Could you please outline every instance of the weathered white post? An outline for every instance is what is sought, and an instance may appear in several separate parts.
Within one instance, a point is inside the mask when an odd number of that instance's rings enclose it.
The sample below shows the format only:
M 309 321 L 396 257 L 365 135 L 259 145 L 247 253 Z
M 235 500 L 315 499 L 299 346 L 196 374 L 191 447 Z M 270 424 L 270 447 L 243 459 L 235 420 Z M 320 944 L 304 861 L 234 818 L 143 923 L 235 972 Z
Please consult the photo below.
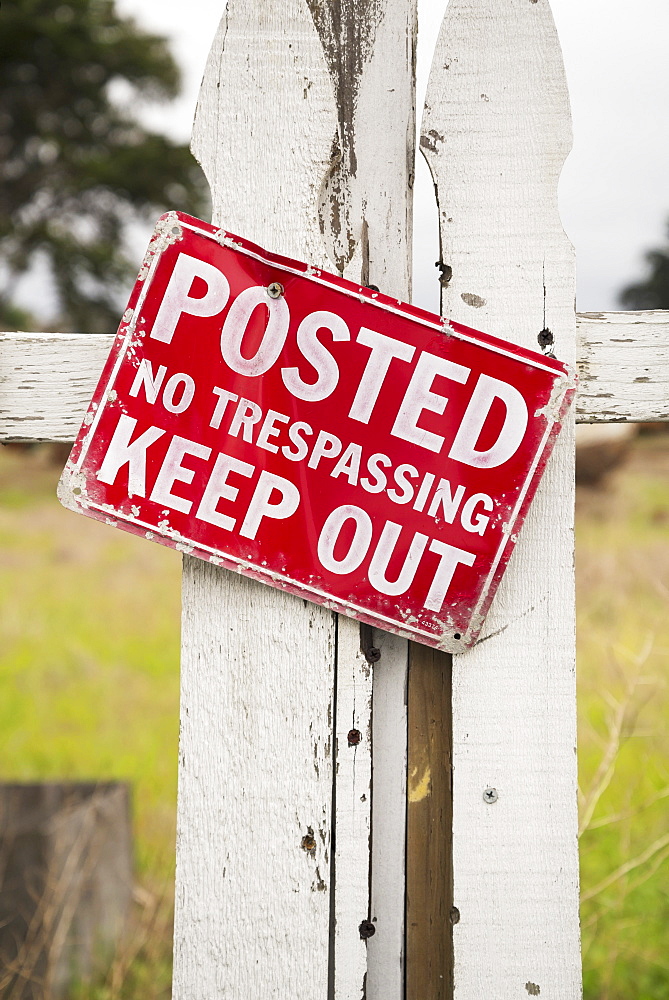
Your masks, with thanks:
M 188 557 L 184 562 L 181 736 L 174 991 L 176 998 L 261 995 L 356 996 L 399 998 L 402 987 L 404 888 L 404 777 L 406 766 L 404 704 L 408 643 L 392 637 L 374 639 L 381 651 L 373 730 L 387 770 L 379 769 L 374 798 L 381 833 L 373 839 L 377 861 L 370 908 L 371 667 L 361 648 L 359 624 Z M 283 254 L 305 260 L 408 299 L 414 139 L 415 1 L 344 4 L 297 0 L 269 5 L 261 0 L 230 0 L 208 60 L 196 117 L 192 146 L 211 184 L 214 223 Z M 379 955 L 373 971 L 367 969 L 367 940 Z M 368 938 L 363 922 L 370 922 L 379 936 Z M 347 740 L 350 731 L 360 732 L 360 742 Z
M 477 647 L 453 664 L 453 740 L 449 728 L 451 674 L 448 656 L 360 626 L 326 610 L 193 560 L 185 560 L 180 794 L 174 996 L 179 1000 L 299 996 L 321 1000 L 473 1000 L 537 995 L 573 1000 L 580 992 L 577 889 L 573 573 L 573 427 L 565 427 Z M 284 0 L 229 0 L 207 67 L 195 125 L 194 146 L 211 183 L 216 223 L 278 252 L 295 256 L 408 298 L 410 198 L 413 170 L 415 0 Z M 548 0 L 451 0 L 437 47 L 421 140 L 438 189 L 443 263 L 454 272 L 444 294 L 445 315 L 532 348 L 550 330 L 558 358 L 573 361 L 577 339 L 581 378 L 576 414 L 581 422 L 669 419 L 669 313 L 581 316 L 575 331 L 572 252 L 560 226 L 555 189 L 571 138 L 566 87 Z M 73 440 L 113 338 L 57 334 L 4 334 L 0 336 L 0 441 Z
M 504 1000 L 528 994 L 575 1000 L 581 992 L 578 904 L 574 575 L 573 562 L 574 442 L 572 418 L 564 427 L 476 649 L 453 659 L 453 852 L 454 902 L 461 918 L 454 928 L 455 998 L 486 997 Z M 569 101 L 559 45 L 548 0 L 451 0 L 438 40 L 420 142 L 433 174 L 438 195 L 442 258 L 454 273 L 441 298 L 444 315 L 537 350 L 541 331 L 551 331 L 557 357 L 573 363 L 576 357 L 574 256 L 558 215 L 557 184 L 571 144 Z

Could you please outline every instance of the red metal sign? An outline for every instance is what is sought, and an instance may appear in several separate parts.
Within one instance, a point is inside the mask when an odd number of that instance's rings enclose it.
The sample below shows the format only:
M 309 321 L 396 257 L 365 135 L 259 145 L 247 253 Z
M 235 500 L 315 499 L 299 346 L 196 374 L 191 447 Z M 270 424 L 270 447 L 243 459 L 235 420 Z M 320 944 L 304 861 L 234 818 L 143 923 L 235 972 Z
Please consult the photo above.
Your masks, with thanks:
M 101 379 L 61 480 L 59 498 L 72 509 L 294 593 L 371 624 L 445 650 L 458 651 L 475 641 L 575 388 L 575 375 L 566 365 L 474 331 L 312 267 L 268 253 L 247 242 L 187 216 L 171 213 L 160 219 Z

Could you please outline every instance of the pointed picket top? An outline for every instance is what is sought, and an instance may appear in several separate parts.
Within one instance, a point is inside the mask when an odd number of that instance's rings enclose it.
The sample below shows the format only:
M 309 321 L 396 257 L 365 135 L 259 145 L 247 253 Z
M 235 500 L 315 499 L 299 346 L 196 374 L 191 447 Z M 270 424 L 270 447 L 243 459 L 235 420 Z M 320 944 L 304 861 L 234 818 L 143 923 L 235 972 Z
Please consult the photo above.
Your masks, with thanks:
M 331 852 L 336 615 L 327 610 L 194 559 L 184 559 L 182 654 L 182 688 L 175 926 L 174 998 L 327 995 L 330 946 Z M 206 66 L 194 126 L 192 147 L 211 185 L 213 223 L 272 251 L 323 266 L 327 263 L 317 215 L 318 198 L 328 167 L 338 116 L 328 68 L 306 0 L 229 0 Z
M 202 165 L 212 190 L 213 222 L 272 251 L 324 266 L 326 261 L 317 215 L 318 196 L 330 166 L 332 146 L 338 129 L 337 105 L 326 59 L 306 0 L 283 0 L 279 4 L 262 0 L 230 0 L 212 45 L 199 96 L 192 137 L 192 150 Z
M 405 745 L 395 723 L 403 717 L 407 643 L 401 640 L 384 651 L 383 703 L 377 719 L 394 722 L 392 766 L 375 768 L 376 801 L 395 804 L 385 836 L 374 841 L 382 878 L 372 882 L 372 906 L 369 902 L 370 790 L 369 739 L 350 752 L 343 716 L 337 718 L 332 700 L 334 652 L 337 648 L 337 701 L 348 708 L 353 697 L 360 726 L 369 730 L 372 674 L 355 640 L 358 625 L 340 621 L 338 643 L 327 612 L 255 584 L 241 583 L 189 559 L 185 560 L 178 880 L 175 943 L 175 997 L 216 994 L 223 987 L 232 998 L 250 995 L 327 995 L 328 965 L 334 1000 L 374 999 L 399 1000 L 402 994 Z M 416 0 L 230 0 L 207 63 L 191 144 L 211 185 L 214 223 L 273 251 L 334 270 L 364 284 L 373 283 L 402 299 L 409 298 L 410 192 L 413 178 Z M 216 762 L 231 764 L 224 745 L 235 739 L 234 777 L 222 770 L 217 784 L 209 770 L 206 802 L 198 788 L 197 762 L 215 753 Z M 336 852 L 331 866 L 332 722 L 337 725 Z M 280 732 L 284 766 L 271 774 L 262 766 Z M 260 711 L 266 715 L 266 732 L 253 747 L 243 733 Z M 282 700 L 273 712 L 271 692 L 291 695 L 294 706 L 288 728 Z M 250 857 L 257 868 L 258 893 L 244 890 Z M 371 915 L 377 932 L 368 944 L 358 928 Z M 336 917 L 336 933 L 331 949 L 328 940 L 330 914 Z M 269 644 L 265 630 L 283 622 Z M 312 659 L 308 671 L 301 669 L 306 654 Z
M 545 268 L 548 312 L 557 294 L 554 277 L 572 253 L 558 216 L 557 189 L 560 174 L 571 147 L 571 116 L 561 51 L 548 0 L 451 0 L 440 32 L 428 88 L 420 141 L 438 191 L 442 264 L 452 269 L 452 278 L 444 288 L 442 313 L 454 319 L 538 350 L 537 335 L 544 325 L 543 274 Z M 520 272 L 524 290 L 532 290 L 530 300 L 518 294 Z M 573 296 L 564 287 L 565 278 L 558 278 L 560 296 Z M 561 359 L 572 360 L 572 350 L 559 350 L 555 351 Z
M 454 904 L 461 917 L 453 929 L 455 1000 L 486 996 L 509 1000 L 527 993 L 570 1000 L 580 997 L 576 799 L 573 561 L 573 425 L 566 422 L 476 648 L 453 660 L 453 840 Z M 426 99 L 421 145 L 432 172 L 438 197 L 443 281 L 442 313 L 450 318 L 539 351 L 540 339 L 550 341 L 558 358 L 573 363 L 575 356 L 574 258 L 559 219 L 557 193 L 560 173 L 571 145 L 570 112 L 561 53 L 548 0 L 451 0 L 440 33 Z M 483 798 L 487 787 L 497 791 L 494 801 Z

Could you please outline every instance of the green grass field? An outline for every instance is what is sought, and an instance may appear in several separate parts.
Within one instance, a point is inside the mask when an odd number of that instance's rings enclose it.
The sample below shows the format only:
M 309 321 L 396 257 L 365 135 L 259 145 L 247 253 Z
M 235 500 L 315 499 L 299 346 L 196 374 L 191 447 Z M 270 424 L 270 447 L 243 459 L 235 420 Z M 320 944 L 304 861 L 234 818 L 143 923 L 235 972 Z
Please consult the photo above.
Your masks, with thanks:
M 613 477 L 608 491 L 581 491 L 578 504 L 577 533 L 579 744 L 581 799 L 581 860 L 585 993 L 587 1000 L 667 1000 L 669 993 L 669 437 L 641 438 L 626 466 Z
M 0 780 L 127 778 L 133 784 L 138 878 L 138 945 L 130 973 L 120 961 L 108 985 L 80 994 L 88 1000 L 158 1000 L 169 996 L 170 912 L 173 880 L 178 722 L 179 555 L 61 509 L 53 495 L 58 474 L 43 446 L 25 454 L 4 448 L 0 453 Z M 577 557 L 579 612 L 579 714 L 584 967 L 586 1000 L 669 1000 L 669 727 L 669 437 L 641 439 L 628 464 L 612 478 L 607 490 L 580 491 L 578 504 Z

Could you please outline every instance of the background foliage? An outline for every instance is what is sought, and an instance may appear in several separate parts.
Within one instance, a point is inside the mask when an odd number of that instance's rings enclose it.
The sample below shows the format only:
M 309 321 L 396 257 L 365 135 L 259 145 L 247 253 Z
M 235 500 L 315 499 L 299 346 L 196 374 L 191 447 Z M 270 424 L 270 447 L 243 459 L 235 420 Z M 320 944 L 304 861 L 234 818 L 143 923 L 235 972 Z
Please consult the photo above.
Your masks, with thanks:
M 163 38 L 141 31 L 132 20 L 118 17 L 112 0 L 14 0 L 3 6 L 0 39 L 0 326 L 6 329 L 27 328 L 35 321 L 13 301 L 18 278 L 37 263 L 47 270 L 57 298 L 59 314 L 54 324 L 61 331 L 112 332 L 118 324 L 119 310 L 138 267 L 128 259 L 125 239 L 129 225 L 138 220 L 149 221 L 168 207 L 201 215 L 207 211 L 206 181 L 187 147 L 143 128 L 135 114 L 145 101 L 170 100 L 179 92 L 179 72 Z
M 669 309 L 669 242 L 665 247 L 651 250 L 645 255 L 646 267 L 646 274 L 643 279 L 628 286 L 621 292 L 620 301 L 623 308 L 634 310 Z

